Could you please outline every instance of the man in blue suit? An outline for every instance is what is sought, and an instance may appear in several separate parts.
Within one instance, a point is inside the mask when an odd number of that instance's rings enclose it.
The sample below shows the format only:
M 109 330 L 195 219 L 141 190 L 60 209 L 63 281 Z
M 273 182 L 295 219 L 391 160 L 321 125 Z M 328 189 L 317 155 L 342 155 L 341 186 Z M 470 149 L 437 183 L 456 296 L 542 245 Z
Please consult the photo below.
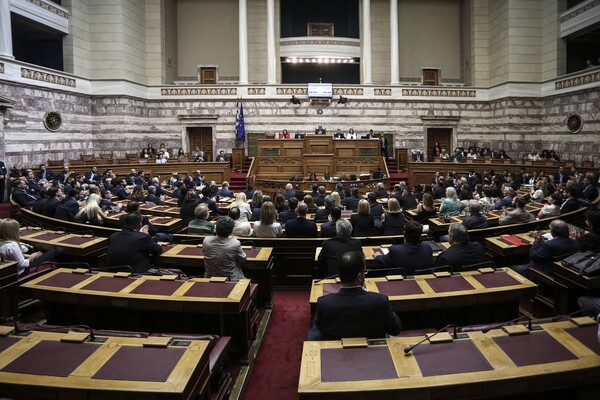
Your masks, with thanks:
M 313 324 L 305 340 L 337 340 L 350 337 L 383 338 L 387 335 L 398 335 L 401 329 L 401 324 L 400 320 L 393 310 L 387 296 L 379 293 L 369 292 L 364 289 L 365 271 L 366 266 L 364 256 L 361 251 L 352 251 L 342 255 L 339 266 L 340 270 L 341 290 L 337 293 L 323 296 L 318 299 Z
M 531 235 L 537 240 L 533 244 L 529 256 L 531 263 L 514 267 L 517 272 L 527 277 L 529 275 L 528 270 L 533 267 L 537 269 L 542 270 L 546 273 L 552 274 L 554 270 L 554 261 L 563 258 L 580 250 L 581 243 L 569 237 L 569 228 L 566 222 L 557 218 L 550 223 L 550 232 L 553 238 L 546 241 L 538 231 Z
M 308 209 L 306 203 L 300 202 L 296 208 L 297 217 L 286 222 L 285 229 L 286 236 L 292 238 L 292 237 L 301 238 L 316 238 L 318 235 L 317 227 L 315 222 L 307 219 L 306 216 Z
M 433 264 L 432 249 L 428 244 L 420 242 L 422 227 L 418 222 L 411 220 L 405 226 L 404 236 L 406 241 L 400 245 L 394 245 L 389 248 L 388 254 L 375 256 L 375 261 L 384 266 L 390 268 L 403 268 L 406 275 L 412 275 L 416 270 L 432 268 Z
M 13 201 L 17 203 L 20 207 L 27 207 L 32 206 L 35 201 L 40 197 L 33 192 L 29 192 L 28 186 L 24 179 L 17 179 L 13 184 L 13 191 L 11 195 Z

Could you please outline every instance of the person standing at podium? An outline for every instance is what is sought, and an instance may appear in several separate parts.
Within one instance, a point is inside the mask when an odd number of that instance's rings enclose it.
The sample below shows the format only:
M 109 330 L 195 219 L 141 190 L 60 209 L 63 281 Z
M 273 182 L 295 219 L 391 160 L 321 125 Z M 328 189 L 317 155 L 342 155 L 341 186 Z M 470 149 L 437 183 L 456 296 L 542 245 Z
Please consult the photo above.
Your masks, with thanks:
M 318 126 L 315 130 L 315 134 L 321 134 L 325 135 L 326 133 L 326 129 L 321 126 L 323 125 L 318 125 Z
M 392 308 L 388 296 L 378 293 L 365 291 L 364 285 L 366 270 L 366 265 L 363 251 L 351 251 L 342 255 L 339 262 L 339 275 L 341 282 L 340 292 L 323 296 L 317 300 L 316 311 L 311 328 L 305 340 L 338 340 L 342 338 L 365 337 L 369 339 L 383 338 L 387 335 L 399 335 L 401 328 L 401 321 Z

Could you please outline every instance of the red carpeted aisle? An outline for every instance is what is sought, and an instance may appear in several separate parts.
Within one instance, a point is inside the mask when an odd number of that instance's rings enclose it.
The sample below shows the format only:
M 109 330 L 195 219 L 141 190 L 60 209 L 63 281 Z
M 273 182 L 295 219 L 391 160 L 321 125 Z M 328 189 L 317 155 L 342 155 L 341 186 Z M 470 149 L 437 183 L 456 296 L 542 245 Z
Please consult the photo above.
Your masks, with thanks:
M 302 347 L 303 341 L 308 331 L 310 320 L 309 291 L 284 291 L 280 290 L 274 292 L 275 299 L 271 320 L 247 384 L 241 399 L 245 400 L 278 399 L 294 400 L 298 398 L 297 391 Z

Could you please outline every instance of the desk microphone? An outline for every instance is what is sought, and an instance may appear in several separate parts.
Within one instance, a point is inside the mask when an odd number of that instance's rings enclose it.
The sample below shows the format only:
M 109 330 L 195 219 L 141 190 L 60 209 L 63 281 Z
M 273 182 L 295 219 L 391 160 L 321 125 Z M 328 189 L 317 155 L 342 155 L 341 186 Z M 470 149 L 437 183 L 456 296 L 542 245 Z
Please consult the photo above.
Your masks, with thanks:
M 331 279 L 339 277 L 339 273 L 335 273 L 337 274 L 333 274 L 329 276 L 327 276 L 325 277 L 314 281 L 314 284 L 317 284 L 324 280 Z
M 114 266 L 103 268 L 98 268 L 93 270 L 93 272 L 102 272 L 114 270 L 120 270 L 122 269 L 132 273 L 133 274 L 134 272 L 131 266 L 127 265 L 116 265 L 118 266 Z
M 584 314 L 589 311 L 590 311 L 590 308 L 583 308 L 585 309 L 581 309 L 568 314 L 555 316 L 551 318 L 551 322 L 555 322 L 563 319 L 572 317 L 580 314 Z
M 95 235 L 93 230 L 85 230 L 81 231 L 74 231 L 70 232 L 71 234 L 86 235 L 92 235 L 93 238 L 95 238 Z
M 11 317 L 0 317 L 0 320 L 2 320 L 5 322 L 12 322 L 14 326 L 14 330 L 13 335 L 16 336 L 27 336 L 32 332 L 28 330 L 24 330 L 20 328 L 17 321 L 14 317 L 10 316 Z
M 54 263 L 57 267 L 64 266 L 82 266 L 87 268 L 88 269 L 88 273 L 93 273 L 92 269 L 89 263 L 81 262 L 57 262 L 59 263 Z
M 80 324 L 75 325 L 61 326 L 47 326 L 41 325 L 41 327 L 51 331 L 53 330 L 70 329 L 86 329 L 89 333 L 89 342 L 102 343 L 106 342 L 107 338 L 97 338 L 95 334 L 93 329 L 88 325 Z
M 405 269 L 402 267 L 388 268 L 382 267 L 384 268 L 377 268 L 367 269 L 366 272 L 367 276 L 370 273 L 382 272 L 386 271 L 385 272 L 399 271 L 403 273 L 402 274 L 404 277 L 406 272 Z
M 532 319 L 527 316 L 523 315 L 524 316 L 519 316 L 519 317 L 509 321 L 492 325 L 489 325 L 481 330 L 482 333 L 486 333 L 493 329 L 498 329 L 508 325 L 510 325 L 523 320 L 527 320 L 528 322 L 528 327 L 527 325 L 528 330 L 532 331 Z
M 453 332 L 452 335 L 453 339 L 454 339 L 458 338 L 456 325 L 452 324 L 449 324 L 434 333 L 430 335 L 425 335 L 425 338 L 415 344 L 413 344 L 405 348 L 404 349 L 404 353 L 407 354 L 410 352 L 419 345 L 429 339 L 445 331 L 449 328 L 453 328 Z

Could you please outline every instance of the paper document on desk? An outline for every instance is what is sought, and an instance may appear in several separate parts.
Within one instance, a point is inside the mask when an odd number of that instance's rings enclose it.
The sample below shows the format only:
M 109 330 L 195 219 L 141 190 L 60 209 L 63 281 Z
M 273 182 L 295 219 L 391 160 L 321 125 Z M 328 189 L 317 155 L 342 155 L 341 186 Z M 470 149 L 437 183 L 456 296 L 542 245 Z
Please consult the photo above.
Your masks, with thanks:
M 389 252 L 389 248 L 385 247 L 387 248 L 380 248 L 380 252 L 384 255 L 387 255 Z
M 550 240 L 553 239 L 553 235 L 552 237 L 551 233 L 546 233 L 541 236 L 546 240 Z

